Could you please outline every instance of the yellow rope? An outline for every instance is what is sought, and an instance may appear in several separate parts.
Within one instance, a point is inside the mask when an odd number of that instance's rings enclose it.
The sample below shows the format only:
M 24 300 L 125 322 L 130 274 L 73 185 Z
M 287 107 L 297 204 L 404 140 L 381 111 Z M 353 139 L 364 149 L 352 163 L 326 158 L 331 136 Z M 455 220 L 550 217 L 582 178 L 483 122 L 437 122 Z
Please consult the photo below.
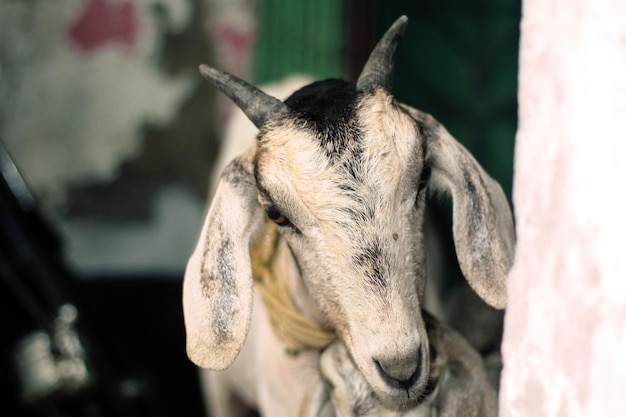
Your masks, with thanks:
M 328 345 L 337 337 L 336 333 L 325 329 L 317 322 L 303 315 L 296 306 L 291 296 L 290 288 L 286 278 L 277 274 L 279 235 L 275 224 L 268 220 L 266 224 L 266 233 L 251 245 L 250 252 L 253 275 L 256 288 L 262 297 L 273 329 L 278 338 L 286 345 L 289 353 L 296 354 L 300 351 L 308 349 L 320 349 Z

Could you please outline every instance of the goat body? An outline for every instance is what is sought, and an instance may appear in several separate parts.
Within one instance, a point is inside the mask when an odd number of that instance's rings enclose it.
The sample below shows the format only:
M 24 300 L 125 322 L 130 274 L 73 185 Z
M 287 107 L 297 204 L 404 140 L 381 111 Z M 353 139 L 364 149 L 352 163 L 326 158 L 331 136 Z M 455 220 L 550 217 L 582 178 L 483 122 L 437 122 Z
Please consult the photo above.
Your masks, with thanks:
M 407 20 L 403 16 L 390 28 L 373 51 L 356 84 L 335 80 L 318 81 L 301 89 L 283 102 L 230 75 L 205 66 L 200 69 L 216 86 L 229 95 L 259 129 L 258 139 L 224 169 L 196 248 L 189 261 L 185 275 L 183 299 L 188 355 L 198 366 L 219 370 L 229 367 L 247 343 L 255 345 L 246 355 L 257 358 L 256 388 L 247 388 L 265 415 L 295 415 L 311 384 L 319 383 L 318 350 L 307 351 L 294 358 L 285 353 L 285 346 L 268 326 L 263 306 L 253 304 L 253 284 L 249 245 L 266 233 L 265 219 L 271 219 L 278 229 L 280 257 L 295 305 L 302 314 L 337 335 L 366 384 L 385 408 L 410 408 L 417 403 L 430 382 L 430 353 L 427 329 L 421 313 L 426 282 L 423 230 L 427 186 L 453 197 L 453 229 L 458 261 L 468 282 L 480 297 L 494 307 L 503 308 L 506 301 L 506 276 L 511 265 L 514 239 L 512 215 L 500 186 L 488 176 L 472 156 L 431 116 L 396 101 L 390 93 L 393 58 Z

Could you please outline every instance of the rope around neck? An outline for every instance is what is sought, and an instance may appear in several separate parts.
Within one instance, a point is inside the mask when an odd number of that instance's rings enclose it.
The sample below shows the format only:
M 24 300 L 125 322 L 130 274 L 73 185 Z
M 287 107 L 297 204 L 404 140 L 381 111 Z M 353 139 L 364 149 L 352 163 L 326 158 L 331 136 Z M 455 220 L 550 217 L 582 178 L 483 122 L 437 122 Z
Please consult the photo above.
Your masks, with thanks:
M 323 328 L 319 323 L 303 315 L 296 306 L 291 294 L 291 289 L 287 277 L 279 275 L 277 265 L 280 260 L 278 255 L 279 236 L 277 228 L 269 219 L 265 224 L 266 233 L 252 244 L 250 248 L 251 262 L 255 286 L 261 295 L 269 317 L 274 333 L 286 346 L 286 352 L 295 355 L 303 350 L 314 349 L 322 349 L 336 339 L 336 333 Z

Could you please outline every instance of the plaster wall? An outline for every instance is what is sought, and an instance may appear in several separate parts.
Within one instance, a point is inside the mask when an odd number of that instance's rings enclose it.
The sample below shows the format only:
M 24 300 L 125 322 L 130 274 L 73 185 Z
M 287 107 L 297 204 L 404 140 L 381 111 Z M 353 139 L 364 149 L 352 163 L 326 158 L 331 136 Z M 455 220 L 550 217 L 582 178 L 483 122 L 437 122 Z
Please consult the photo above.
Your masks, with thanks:
M 626 260 L 623 242 L 626 233 L 626 200 L 622 184 L 626 176 L 626 138 L 624 132 L 626 112 L 626 3 L 619 0 L 592 1 L 580 0 L 525 0 L 521 32 L 519 91 L 519 125 L 515 153 L 514 200 L 518 240 L 515 261 L 509 280 L 509 302 L 505 320 L 505 333 L 503 346 L 504 364 L 499 415 L 506 417 L 622 416 L 626 403 L 622 390 L 626 382 Z

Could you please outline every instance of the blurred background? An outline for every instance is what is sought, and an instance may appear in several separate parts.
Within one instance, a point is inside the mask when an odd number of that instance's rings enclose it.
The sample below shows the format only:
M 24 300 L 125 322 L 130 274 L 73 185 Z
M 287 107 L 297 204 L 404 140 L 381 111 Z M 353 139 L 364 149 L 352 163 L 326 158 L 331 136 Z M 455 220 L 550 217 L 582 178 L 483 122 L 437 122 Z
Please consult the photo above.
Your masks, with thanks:
M 149 416 L 202 415 L 203 411 L 195 370 L 185 356 L 181 301 L 182 274 L 201 227 L 209 191 L 209 178 L 232 106 L 197 73 L 198 64 L 208 63 L 258 84 L 279 81 L 292 74 L 306 74 L 316 78 L 338 77 L 355 80 L 375 42 L 396 18 L 405 13 L 410 21 L 396 61 L 394 93 L 399 100 L 432 114 L 472 152 L 510 197 L 517 105 L 516 101 L 520 0 L 331 0 L 305 1 L 281 0 L 0 0 L 0 325 L 2 329 L 0 365 L 0 414 L 7 416 Z

